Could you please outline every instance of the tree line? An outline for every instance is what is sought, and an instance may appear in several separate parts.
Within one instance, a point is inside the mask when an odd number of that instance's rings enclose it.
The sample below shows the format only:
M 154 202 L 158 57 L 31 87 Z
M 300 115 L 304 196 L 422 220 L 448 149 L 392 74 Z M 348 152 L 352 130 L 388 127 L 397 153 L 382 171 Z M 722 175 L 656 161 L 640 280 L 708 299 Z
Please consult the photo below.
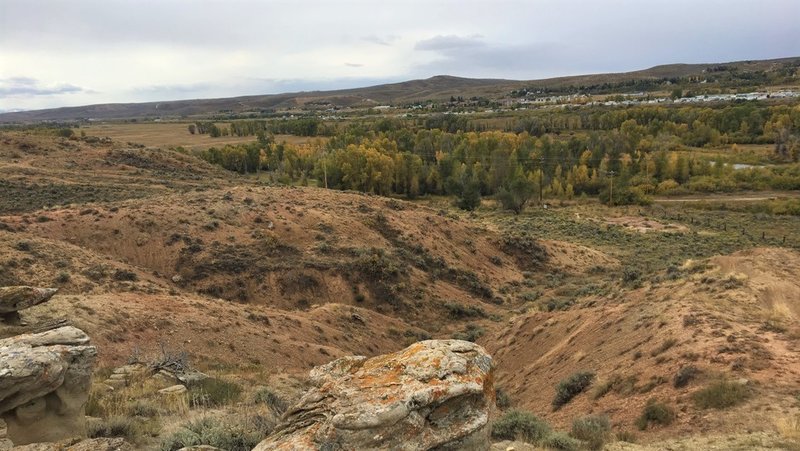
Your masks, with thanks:
M 272 171 L 288 182 L 315 183 L 334 189 L 355 190 L 385 195 L 402 195 L 412 198 L 425 195 L 452 195 L 463 209 L 475 209 L 482 197 L 493 196 L 506 208 L 519 212 L 533 199 L 570 198 L 577 196 L 598 196 L 608 201 L 612 179 L 614 203 L 646 203 L 649 195 L 760 189 L 800 189 L 800 107 L 754 107 L 738 105 L 720 109 L 692 108 L 687 109 L 637 108 L 589 113 L 589 128 L 581 121 L 581 132 L 568 135 L 553 133 L 535 134 L 525 130 L 464 131 L 450 128 L 440 121 L 441 128 L 427 128 L 425 122 L 386 119 L 349 123 L 325 140 L 317 140 L 301 145 L 278 143 L 262 134 L 258 142 L 208 150 L 202 156 L 209 161 L 240 172 Z M 746 168 L 735 167 L 730 156 L 737 142 L 769 142 L 775 145 L 774 165 Z M 714 153 L 692 150 L 699 145 L 717 149 Z M 553 116 L 569 121 L 571 114 Z

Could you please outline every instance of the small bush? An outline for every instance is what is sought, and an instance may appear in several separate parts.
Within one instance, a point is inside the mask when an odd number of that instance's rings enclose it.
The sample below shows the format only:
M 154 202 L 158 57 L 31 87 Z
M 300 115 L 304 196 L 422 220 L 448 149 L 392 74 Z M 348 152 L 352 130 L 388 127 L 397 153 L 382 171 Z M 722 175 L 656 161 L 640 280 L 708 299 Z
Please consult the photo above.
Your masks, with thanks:
M 26 252 L 30 252 L 32 249 L 32 243 L 28 241 L 20 241 L 15 244 L 14 248 L 19 251 Z
M 530 412 L 517 410 L 511 410 L 492 424 L 492 437 L 501 440 L 521 440 L 530 443 L 535 443 L 543 439 L 549 435 L 551 430 L 549 425 L 544 421 L 540 419 Z
M 590 371 L 584 372 L 576 372 L 559 382 L 556 388 L 556 395 L 551 403 L 555 411 L 566 404 L 589 387 L 595 378 L 595 373 Z
M 113 274 L 113 279 L 117 281 L 137 281 L 138 277 L 136 273 L 127 270 L 117 269 Z
M 580 449 L 582 444 L 581 441 L 562 432 L 553 432 L 540 441 L 540 445 L 547 448 L 552 449 L 566 451 L 576 451 Z
M 707 387 L 694 393 L 693 398 L 696 405 L 700 408 L 707 408 L 724 409 L 742 403 L 750 397 L 751 393 L 748 387 L 740 383 L 723 380 L 713 383 Z
M 149 401 L 140 399 L 135 401 L 134 403 L 129 406 L 129 412 L 131 416 L 152 417 L 157 416 L 159 412 L 158 407 Z
M 575 419 L 572 426 L 571 435 L 576 438 L 586 442 L 590 450 L 601 450 L 605 444 L 611 437 L 611 426 L 609 418 L 604 415 L 592 415 Z
M 616 437 L 617 441 L 619 441 L 629 443 L 636 443 L 637 439 L 635 434 L 633 432 L 629 431 L 619 431 L 616 433 Z
M 655 357 L 673 347 L 678 341 L 674 338 L 669 338 L 663 342 L 660 346 L 651 352 L 651 356 Z
M 87 434 L 89 438 L 112 437 L 122 437 L 133 441 L 137 435 L 137 427 L 136 423 L 132 418 L 121 416 L 113 416 L 102 420 L 89 422 L 87 426 Z
M 680 368 L 674 377 L 673 384 L 675 388 L 681 388 L 687 386 L 691 380 L 693 380 L 701 372 L 698 368 L 692 365 Z
M 259 390 L 254 394 L 253 401 L 256 404 L 264 404 L 270 407 L 276 415 L 281 415 L 288 409 L 288 403 L 268 388 L 264 388 Z
M 511 400 L 507 393 L 503 389 L 499 387 L 495 389 L 496 402 L 496 406 L 501 409 L 508 409 L 511 405 Z
M 206 417 L 186 423 L 176 432 L 162 441 L 160 449 L 164 451 L 175 451 L 185 447 L 206 445 L 230 451 L 250 451 L 273 430 L 274 424 L 271 420 L 258 416 L 241 419 L 237 418 L 226 421 L 216 418 Z
M 68 283 L 71 279 L 71 275 L 67 272 L 63 271 L 58 274 L 58 275 L 56 279 L 56 282 L 60 284 L 64 284 Z
M 641 415 L 636 422 L 637 427 L 641 430 L 645 430 L 650 424 L 665 425 L 671 424 L 674 420 L 676 415 L 673 409 L 664 403 L 655 401 L 654 399 L 650 399 L 646 405 Z
M 192 407 L 214 407 L 229 404 L 239 399 L 242 389 L 238 384 L 215 378 L 207 378 L 192 384 L 188 387 L 189 393 L 190 403 Z
M 454 338 L 457 339 L 466 341 L 475 342 L 479 338 L 485 334 L 485 330 L 483 327 L 473 324 L 468 324 L 462 332 L 454 334 Z
M 447 311 L 451 318 L 457 319 L 479 317 L 485 317 L 486 315 L 485 311 L 482 308 L 473 306 L 468 306 L 454 302 L 449 302 L 442 305 Z

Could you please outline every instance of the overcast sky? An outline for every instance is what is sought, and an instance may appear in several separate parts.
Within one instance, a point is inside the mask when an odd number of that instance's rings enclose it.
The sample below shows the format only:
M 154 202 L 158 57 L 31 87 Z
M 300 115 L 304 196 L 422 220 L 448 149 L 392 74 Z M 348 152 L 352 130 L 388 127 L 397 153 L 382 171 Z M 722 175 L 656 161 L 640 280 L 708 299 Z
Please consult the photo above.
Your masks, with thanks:
M 588 73 L 626 71 L 675 62 L 695 63 L 800 56 L 800 1 L 796 0 L 453 0 L 294 1 L 247 0 L 0 0 L 0 110 L 29 109 L 100 103 L 219 97 L 361 86 L 445 74 L 471 77 L 529 79 Z

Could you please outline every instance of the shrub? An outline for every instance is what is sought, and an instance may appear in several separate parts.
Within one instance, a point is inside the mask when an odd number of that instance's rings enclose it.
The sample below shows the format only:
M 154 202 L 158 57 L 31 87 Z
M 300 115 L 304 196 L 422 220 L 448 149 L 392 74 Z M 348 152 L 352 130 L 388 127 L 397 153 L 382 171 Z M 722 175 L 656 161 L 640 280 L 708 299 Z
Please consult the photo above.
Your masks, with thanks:
M 136 423 L 132 418 L 121 416 L 113 416 L 106 419 L 93 421 L 87 423 L 87 434 L 89 438 L 112 437 L 121 437 L 132 440 L 137 436 L 137 427 Z
M 544 421 L 540 419 L 530 412 L 517 410 L 511 410 L 492 424 L 492 437 L 501 440 L 521 440 L 530 443 L 535 443 L 543 439 L 549 435 L 551 430 L 549 425 Z
M 257 404 L 267 404 L 277 416 L 282 414 L 288 409 L 288 403 L 268 388 L 263 388 L 254 393 L 253 402 Z
M 611 438 L 611 426 L 609 418 L 604 415 L 591 415 L 580 418 L 574 420 L 572 426 L 571 435 L 576 438 L 586 442 L 590 450 L 601 450 L 606 442 Z
M 468 306 L 454 302 L 448 302 L 443 305 L 448 312 L 451 317 L 457 319 L 475 317 L 485 317 L 486 315 L 485 311 L 482 308 L 473 306 Z
M 553 432 L 539 442 L 541 446 L 551 449 L 567 451 L 576 451 L 580 449 L 582 444 L 578 439 L 572 437 L 562 432 Z
M 496 402 L 495 403 L 498 408 L 503 409 L 508 409 L 511 405 L 511 400 L 507 393 L 503 389 L 499 387 L 495 389 Z
M 745 385 L 740 383 L 723 380 L 711 384 L 711 385 L 694 393 L 693 398 L 696 405 L 700 408 L 709 408 L 722 409 L 742 403 L 749 398 L 751 394 L 750 389 Z
M 243 389 L 238 384 L 215 378 L 207 378 L 191 384 L 188 387 L 189 391 L 190 403 L 192 407 L 212 407 L 225 405 L 237 401 Z
M 32 243 L 28 241 L 20 241 L 15 244 L 14 248 L 19 251 L 26 252 L 30 252 L 32 249 Z
M 633 432 L 629 431 L 619 431 L 616 433 L 616 437 L 617 441 L 625 442 L 630 443 L 636 443 L 637 438 L 636 437 L 636 436 Z
M 157 416 L 159 412 L 158 407 L 151 402 L 143 399 L 139 399 L 129 406 L 129 412 L 131 416 L 152 417 Z
M 663 342 L 660 346 L 651 352 L 651 356 L 655 357 L 671 348 L 676 344 L 677 344 L 678 340 L 674 338 L 669 338 Z
M 465 329 L 461 332 L 455 334 L 453 338 L 466 341 L 475 342 L 479 338 L 485 334 L 485 330 L 483 327 L 473 324 L 468 324 Z
M 127 270 L 117 269 L 113 274 L 113 279 L 117 281 L 137 281 L 138 277 L 136 273 Z
M 692 365 L 680 368 L 674 377 L 673 384 L 675 388 L 680 388 L 684 387 L 689 384 L 689 382 L 697 376 L 701 372 L 698 368 Z
M 569 402 L 576 396 L 588 388 L 595 378 L 595 373 L 590 371 L 584 372 L 576 372 L 559 382 L 556 388 L 556 395 L 551 403 L 555 411 Z
M 637 427 L 641 430 L 645 430 L 651 423 L 659 425 L 670 425 L 674 420 L 676 415 L 673 409 L 664 403 L 651 399 L 646 405 L 641 415 L 636 422 Z
M 175 451 L 185 447 L 206 445 L 230 451 L 248 451 L 252 449 L 268 435 L 274 427 L 274 423 L 269 419 L 258 416 L 230 419 L 226 421 L 222 419 L 207 417 L 191 421 L 185 424 L 175 433 L 163 440 L 160 447 L 162 451 Z

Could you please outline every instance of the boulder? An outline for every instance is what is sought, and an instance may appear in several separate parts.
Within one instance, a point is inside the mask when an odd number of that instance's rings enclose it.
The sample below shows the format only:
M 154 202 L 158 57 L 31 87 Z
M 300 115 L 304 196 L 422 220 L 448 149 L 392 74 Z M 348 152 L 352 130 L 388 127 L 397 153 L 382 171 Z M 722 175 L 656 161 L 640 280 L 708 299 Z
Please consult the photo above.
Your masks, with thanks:
M 9 287 L 0 287 L 0 319 L 3 323 L 16 325 L 21 323 L 19 311 L 47 301 L 57 292 L 57 288 L 38 288 L 27 286 L 13 286 Z
M 170 396 L 178 396 L 186 394 L 188 390 L 184 385 L 179 384 L 175 385 L 169 387 L 158 390 L 158 393 L 163 395 Z
M 458 340 L 430 340 L 416 343 L 401 351 L 372 358 L 360 357 L 344 357 L 312 370 L 309 376 L 314 387 L 285 413 L 275 432 L 257 446 L 254 451 L 328 449 L 459 450 L 484 450 L 489 448 L 490 420 L 494 406 L 493 361 L 484 349 L 474 343 Z
M 17 445 L 39 442 L 51 442 L 85 434 L 84 406 L 88 398 L 92 373 L 97 353 L 95 347 L 89 345 L 89 337 L 81 330 L 68 326 L 40 333 L 19 335 L 14 337 L 0 340 L 0 417 L 7 425 L 7 438 Z
M 13 286 L 9 287 L 0 287 L 0 314 L 5 314 L 19 311 L 47 301 L 58 291 L 56 288 L 38 288 L 27 286 Z

